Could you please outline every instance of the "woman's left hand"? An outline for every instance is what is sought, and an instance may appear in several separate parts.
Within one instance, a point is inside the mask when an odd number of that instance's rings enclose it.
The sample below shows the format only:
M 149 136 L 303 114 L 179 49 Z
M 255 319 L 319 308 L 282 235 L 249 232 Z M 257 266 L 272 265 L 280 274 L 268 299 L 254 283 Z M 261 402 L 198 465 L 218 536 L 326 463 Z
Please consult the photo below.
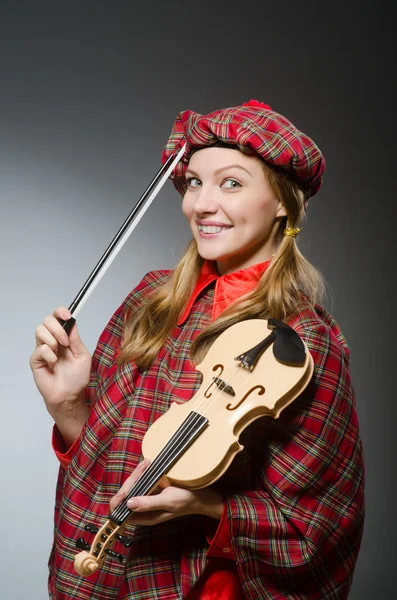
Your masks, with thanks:
M 152 495 L 135 497 L 128 501 L 127 506 L 133 512 L 128 519 L 129 523 L 140 525 L 155 525 L 176 518 L 192 514 L 201 514 L 220 520 L 223 510 L 223 500 L 221 495 L 211 488 L 206 488 L 192 491 L 176 487 L 171 485 Z M 149 464 L 148 460 L 144 459 L 127 479 L 119 491 L 112 499 L 110 503 L 110 510 L 113 511 L 119 503 L 123 500 Z

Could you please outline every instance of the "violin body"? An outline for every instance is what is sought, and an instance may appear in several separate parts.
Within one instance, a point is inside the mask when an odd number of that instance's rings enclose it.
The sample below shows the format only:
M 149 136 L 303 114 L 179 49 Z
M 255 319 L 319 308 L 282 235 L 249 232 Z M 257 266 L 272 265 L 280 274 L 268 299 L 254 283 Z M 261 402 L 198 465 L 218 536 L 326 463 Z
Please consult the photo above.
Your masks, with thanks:
M 237 442 L 242 431 L 257 418 L 267 415 L 277 419 L 282 410 L 298 396 L 310 381 L 313 371 L 313 361 L 310 353 L 306 352 L 305 361 L 300 365 L 291 366 L 277 361 L 270 346 L 260 357 L 253 371 L 242 368 L 235 358 L 244 348 L 248 349 L 256 345 L 267 335 L 267 321 L 262 319 L 253 319 L 237 323 L 223 332 L 210 349 L 202 363 L 195 368 L 203 373 L 203 381 L 195 396 L 189 401 L 183 404 L 173 403 L 168 411 L 152 424 L 144 436 L 142 449 L 144 457 L 152 461 L 192 410 L 208 418 L 208 425 L 159 482 L 160 487 L 170 484 L 189 489 L 197 489 L 211 485 L 224 474 L 238 452 L 244 448 Z M 232 386 L 236 396 L 231 396 L 225 391 L 218 388 L 214 382 L 213 377 L 218 377 Z
M 181 404 L 173 403 L 168 411 L 153 423 L 147 431 L 142 444 L 143 455 L 150 460 L 150 464 L 101 528 L 88 524 L 84 528 L 96 535 L 91 546 L 81 537 L 75 545 L 82 550 L 75 558 L 75 570 L 85 577 L 98 569 L 108 555 L 123 562 L 127 558 L 113 548 L 117 541 L 128 548 L 131 542 L 122 535 L 124 522 L 131 513 L 127 506 L 127 500 L 135 496 L 149 495 L 159 486 L 174 485 L 193 490 L 211 485 L 224 474 L 238 452 L 243 449 L 238 440 L 243 430 L 256 419 L 265 416 L 278 418 L 282 410 L 301 394 L 311 379 L 314 367 L 313 360 L 304 343 L 291 327 L 273 319 L 252 319 L 237 323 L 225 330 L 215 341 L 202 362 L 197 368 L 203 375 L 203 381 L 199 389 L 191 400 Z

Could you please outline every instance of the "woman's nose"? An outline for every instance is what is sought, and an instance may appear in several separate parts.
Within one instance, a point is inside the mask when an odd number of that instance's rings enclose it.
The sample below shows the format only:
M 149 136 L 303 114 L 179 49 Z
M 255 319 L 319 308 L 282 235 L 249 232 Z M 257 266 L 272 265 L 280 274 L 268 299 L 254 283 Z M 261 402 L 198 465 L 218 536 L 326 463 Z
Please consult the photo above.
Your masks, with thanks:
M 195 198 L 193 205 L 193 209 L 197 214 L 210 213 L 212 214 L 218 211 L 218 204 L 211 190 L 209 189 L 202 188 Z

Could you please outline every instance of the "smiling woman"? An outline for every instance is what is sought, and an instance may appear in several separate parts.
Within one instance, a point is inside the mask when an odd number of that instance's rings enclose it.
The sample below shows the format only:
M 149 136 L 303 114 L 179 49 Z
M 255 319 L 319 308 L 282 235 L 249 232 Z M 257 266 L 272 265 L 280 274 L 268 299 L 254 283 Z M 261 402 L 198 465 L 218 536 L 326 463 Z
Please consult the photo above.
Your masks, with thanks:
M 171 176 L 183 199 L 182 208 L 194 236 L 174 271 L 153 271 L 126 297 L 105 328 L 91 360 L 75 325 L 68 337 L 58 321 L 71 315 L 61 306 L 36 331 L 37 344 L 30 363 L 39 389 L 54 420 L 53 446 L 61 463 L 55 514 L 55 540 L 50 562 L 50 598 L 140 600 L 144 598 L 200 600 L 282 599 L 340 600 L 348 597 L 362 536 L 364 512 L 364 470 L 353 388 L 349 371 L 349 349 L 340 328 L 329 313 L 318 304 L 323 290 L 323 278 L 299 251 L 296 241 L 309 199 L 320 189 L 325 163 L 320 149 L 290 122 L 263 103 L 253 101 L 203 116 L 188 110 L 178 114 L 163 153 L 163 162 L 186 143 L 186 152 Z M 170 485 L 149 496 L 135 494 L 126 504 L 131 512 L 116 550 L 109 552 L 122 563 L 109 561 L 87 578 L 80 577 L 74 569 L 75 541 L 85 548 L 80 529 L 89 522 L 88 532 L 98 531 L 146 471 L 141 445 L 148 428 L 177 401 L 180 405 L 191 399 L 199 388 L 201 376 L 196 368 L 220 334 L 240 321 L 271 318 L 286 322 L 280 326 L 297 333 L 306 344 L 314 364 L 314 374 L 306 390 L 276 419 L 261 416 L 244 430 L 240 440 L 244 448 L 217 482 L 203 489 L 189 490 Z M 234 388 L 215 376 L 229 402 Z M 113 532 L 105 530 L 102 541 Z
M 183 200 L 182 209 L 190 224 L 199 254 L 202 258 L 215 261 L 218 272 L 222 275 L 268 260 L 277 251 L 280 220 L 287 215 L 284 206 L 270 186 L 262 165 L 263 161 L 255 156 L 244 155 L 240 150 L 209 147 L 194 153 L 187 168 L 186 177 L 188 186 Z

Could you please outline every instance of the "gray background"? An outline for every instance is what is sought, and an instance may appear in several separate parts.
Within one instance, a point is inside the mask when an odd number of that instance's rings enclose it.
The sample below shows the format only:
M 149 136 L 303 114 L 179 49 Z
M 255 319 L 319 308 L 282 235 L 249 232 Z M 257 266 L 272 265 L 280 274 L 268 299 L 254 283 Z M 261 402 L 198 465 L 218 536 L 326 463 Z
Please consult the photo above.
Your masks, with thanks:
M 310 203 L 309 218 L 299 241 L 302 251 L 324 272 L 333 292 L 327 304 L 345 332 L 352 349 L 352 367 L 367 468 L 367 514 L 364 537 L 351 596 L 352 600 L 394 597 L 395 486 L 395 420 L 392 367 L 394 323 L 395 204 L 394 97 L 392 93 L 395 64 L 391 15 L 387 3 L 317 2 L 187 2 L 139 3 L 131 1 L 81 2 L 1 2 L 0 7 L 0 172 L 1 234 L 0 238 L 2 341 L 0 368 L 2 429 L 1 442 L 1 599 L 46 598 L 46 562 L 51 543 L 53 502 L 57 463 L 50 446 L 51 422 L 33 382 L 28 363 L 34 344 L 34 329 L 58 304 L 69 304 L 160 164 L 160 154 L 178 111 L 188 109 L 206 112 L 255 98 L 270 104 L 315 140 L 328 160 L 323 190 Z M 91 352 L 110 315 L 148 269 L 172 267 L 190 233 L 180 211 L 180 199 L 169 181 L 79 315 L 79 330 Z

